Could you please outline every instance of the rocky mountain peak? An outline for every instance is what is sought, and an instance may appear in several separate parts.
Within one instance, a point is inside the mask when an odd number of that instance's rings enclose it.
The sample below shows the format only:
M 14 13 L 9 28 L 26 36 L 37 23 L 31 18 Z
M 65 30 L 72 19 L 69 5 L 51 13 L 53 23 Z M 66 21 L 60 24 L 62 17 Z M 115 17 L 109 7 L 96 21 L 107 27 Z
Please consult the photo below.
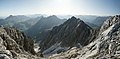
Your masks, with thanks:
M 93 41 L 89 44 L 81 49 L 77 48 L 73 48 L 69 50 L 68 51 L 57 55 L 57 54 L 50 57 L 52 59 L 56 59 L 54 58 L 61 59 L 59 58 L 65 59 L 63 58 L 73 59 L 71 58 L 76 59 L 120 59 L 120 16 L 118 15 L 114 16 L 113 16 L 107 19 L 102 26 L 99 34 L 101 34 L 94 40 L 96 41 Z
M 13 17 L 13 15 L 8 16 L 11 17 Z
M 78 18 L 77 18 L 73 16 L 67 20 L 64 24 L 68 25 L 68 26 L 72 26 L 73 24 L 73 27 L 78 25 L 79 27 L 80 24 L 83 25 L 81 24 L 86 25 L 83 21 Z M 88 24 L 87 26 L 89 27 Z M 70 25 L 70 24 L 71 24 L 72 25 Z
M 76 20 L 78 19 L 74 16 L 73 15 L 70 19 Z
M 51 19 L 56 19 L 54 20 L 59 19 L 56 15 L 52 15 L 46 18 Z
M 6 19 L 6 20 L 12 17 L 13 17 L 13 15 L 9 15 Z
M 72 16 L 72 17 L 68 19 L 68 20 L 72 22 L 73 21 L 79 21 L 84 22 L 78 18 L 77 18 L 74 16 Z
M 95 31 L 86 24 L 81 20 L 74 17 L 71 17 L 71 18 L 67 20 L 67 21 L 62 24 L 58 26 L 53 27 L 53 28 L 45 38 L 45 39 L 41 41 L 40 45 L 41 49 L 41 52 L 43 52 L 43 54 L 55 53 L 60 52 L 67 50 L 67 49 L 72 47 L 74 46 L 78 47 L 82 48 L 81 47 L 86 45 L 90 43 L 93 39 L 95 36 Z
M 31 19 L 29 17 L 22 15 L 17 15 L 15 16 L 11 15 L 6 18 L 5 19 L 8 23 L 16 23 L 25 21 Z M 11 24 L 9 24 L 9 25 L 10 25 Z

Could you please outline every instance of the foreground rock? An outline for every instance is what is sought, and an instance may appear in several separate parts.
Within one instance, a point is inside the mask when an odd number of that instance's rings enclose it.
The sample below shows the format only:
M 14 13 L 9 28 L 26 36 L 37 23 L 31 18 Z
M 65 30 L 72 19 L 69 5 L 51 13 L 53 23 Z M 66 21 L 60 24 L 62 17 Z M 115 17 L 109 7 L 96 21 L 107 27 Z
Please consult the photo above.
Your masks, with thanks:
M 96 40 L 92 42 L 88 45 L 82 48 L 83 49 L 75 48 L 71 49 L 66 52 L 58 54 L 55 54 L 49 57 L 51 59 L 120 59 L 120 15 L 116 15 L 116 16 L 111 17 L 107 20 L 105 21 L 100 30 L 99 36 L 98 36 Z
M 37 59 L 40 57 L 35 56 L 36 54 L 33 48 L 34 47 L 34 43 L 33 40 L 32 40 L 27 37 L 21 32 L 13 28 L 8 28 L 0 27 L 0 59 L 25 59 L 23 58 L 30 59 Z

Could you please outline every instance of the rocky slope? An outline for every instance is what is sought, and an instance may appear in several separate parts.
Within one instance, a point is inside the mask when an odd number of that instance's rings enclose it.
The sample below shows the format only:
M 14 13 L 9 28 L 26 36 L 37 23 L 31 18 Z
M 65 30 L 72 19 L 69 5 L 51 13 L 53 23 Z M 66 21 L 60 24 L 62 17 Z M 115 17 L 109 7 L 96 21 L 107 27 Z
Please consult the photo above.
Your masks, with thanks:
M 45 38 L 46 39 L 42 40 L 40 44 L 41 52 L 43 52 L 43 54 L 44 54 L 59 53 L 64 51 L 74 46 L 81 48 L 81 47 L 86 45 L 90 43 L 95 37 L 95 31 L 81 20 L 76 18 L 74 16 L 72 17 L 65 22 L 59 26 L 55 26 Z
M 120 15 L 116 15 L 116 16 L 111 17 L 106 20 L 102 26 L 100 30 L 99 35 L 96 40 L 92 42 L 88 45 L 84 47 L 81 49 L 77 48 L 73 48 L 69 50 L 66 52 L 58 54 L 55 54 L 49 58 L 52 59 L 120 59 Z
M 9 28 L 11 27 L 8 28 L 0 27 L 0 59 L 25 59 L 23 58 L 30 59 L 35 59 L 40 58 L 35 56 L 36 54 L 34 50 L 34 44 L 33 40 L 32 40 L 24 35 L 23 33 L 19 31 L 14 28 Z

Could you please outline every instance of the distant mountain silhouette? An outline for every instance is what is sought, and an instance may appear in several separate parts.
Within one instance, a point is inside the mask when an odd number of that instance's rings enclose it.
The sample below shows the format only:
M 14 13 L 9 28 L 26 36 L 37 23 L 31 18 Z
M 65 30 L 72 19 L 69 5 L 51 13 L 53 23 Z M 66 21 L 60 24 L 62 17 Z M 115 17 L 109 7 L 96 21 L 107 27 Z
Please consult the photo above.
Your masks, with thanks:
M 110 17 L 98 17 L 92 21 L 92 23 L 100 27 L 101 27 L 104 22 L 104 21 L 108 20 L 106 19 Z
M 29 29 L 30 28 L 35 24 L 42 18 L 40 17 L 36 17 L 38 18 L 32 18 L 23 22 L 19 22 L 14 24 L 13 26 L 20 30 L 24 31 Z
M 23 15 L 19 15 L 15 16 L 11 15 L 6 18 L 5 19 L 6 21 L 15 22 L 21 22 L 31 19 L 28 17 Z
M 42 38 L 45 34 L 47 32 L 53 28 L 51 27 L 57 26 L 61 24 L 66 20 L 62 19 L 59 19 L 57 16 L 53 15 L 52 16 L 46 17 L 42 17 L 37 23 L 27 30 L 25 32 L 27 35 L 32 37 L 42 39 Z M 42 35 L 42 36 L 41 37 L 41 35 Z

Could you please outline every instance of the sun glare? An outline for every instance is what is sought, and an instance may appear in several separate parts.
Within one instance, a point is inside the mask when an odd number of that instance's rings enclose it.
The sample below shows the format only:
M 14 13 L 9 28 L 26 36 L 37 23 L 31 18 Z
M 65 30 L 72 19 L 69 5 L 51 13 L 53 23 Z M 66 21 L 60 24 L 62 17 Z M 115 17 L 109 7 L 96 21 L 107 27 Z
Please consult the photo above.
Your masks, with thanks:
M 47 5 L 47 9 L 43 7 L 44 8 L 41 8 L 45 10 L 39 10 L 42 11 L 46 11 L 45 15 L 46 13 L 50 15 L 54 14 L 58 14 L 56 15 L 61 14 L 70 14 L 71 12 L 71 14 L 76 10 L 73 10 L 77 8 L 73 7 L 75 5 L 73 5 L 71 0 L 52 0 L 50 4 L 49 5 L 48 7 Z

